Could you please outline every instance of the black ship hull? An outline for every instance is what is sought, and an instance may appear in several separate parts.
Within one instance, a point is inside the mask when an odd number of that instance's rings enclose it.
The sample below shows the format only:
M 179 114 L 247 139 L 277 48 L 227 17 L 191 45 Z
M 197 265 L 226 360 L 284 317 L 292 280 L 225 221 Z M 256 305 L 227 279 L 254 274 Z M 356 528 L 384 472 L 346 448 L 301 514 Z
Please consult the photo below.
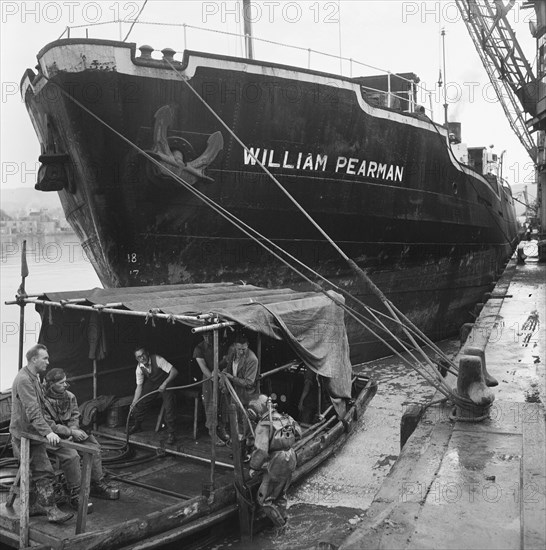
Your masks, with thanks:
M 372 306 L 379 306 L 374 295 L 356 279 L 354 272 L 255 162 L 257 157 L 349 257 L 366 270 L 376 285 L 416 324 L 434 339 L 455 333 L 501 271 L 517 242 L 512 194 L 493 177 L 485 177 L 458 162 L 451 151 L 446 130 L 419 115 L 369 105 L 358 80 L 282 66 L 187 51 L 182 62 L 136 57 L 134 45 L 94 40 L 61 40 L 47 46 L 39 53 L 40 70 L 37 76 L 28 70 L 22 84 L 24 98 L 43 148 L 39 189 L 58 190 L 65 213 L 105 286 L 129 286 L 241 280 L 263 286 L 306 287 L 306 282 L 149 160 L 143 151 L 166 163 L 197 189 L 331 281 Z M 380 353 L 377 341 L 358 326 L 348 324 L 353 358 L 363 360 Z M 207 104 L 254 154 L 248 154 L 203 103 Z M 208 180 L 183 168 L 206 163 Z M 220 136 L 224 146 L 210 155 L 211 136 Z

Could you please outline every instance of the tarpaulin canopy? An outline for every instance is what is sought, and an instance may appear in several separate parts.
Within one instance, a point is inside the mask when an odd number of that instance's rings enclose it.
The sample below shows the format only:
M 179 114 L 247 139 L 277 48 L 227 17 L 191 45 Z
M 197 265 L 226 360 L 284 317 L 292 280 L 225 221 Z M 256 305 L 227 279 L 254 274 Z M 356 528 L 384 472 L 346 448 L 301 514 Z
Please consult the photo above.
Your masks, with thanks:
M 307 366 L 319 374 L 330 379 L 330 392 L 337 397 L 350 397 L 351 376 L 352 370 L 349 357 L 349 347 L 344 321 L 344 310 L 323 294 L 316 292 L 301 292 L 290 289 L 267 289 L 249 285 L 240 285 L 229 283 L 201 284 L 119 288 L 45 293 L 42 298 L 50 302 L 65 303 L 70 300 L 86 300 L 91 306 L 113 304 L 120 308 L 138 313 L 161 312 L 191 326 L 196 326 L 196 322 L 190 319 L 176 318 L 176 316 L 194 316 L 211 313 L 221 319 L 234 321 L 248 329 L 275 339 L 287 341 Z M 331 291 L 332 296 L 343 303 L 343 297 Z

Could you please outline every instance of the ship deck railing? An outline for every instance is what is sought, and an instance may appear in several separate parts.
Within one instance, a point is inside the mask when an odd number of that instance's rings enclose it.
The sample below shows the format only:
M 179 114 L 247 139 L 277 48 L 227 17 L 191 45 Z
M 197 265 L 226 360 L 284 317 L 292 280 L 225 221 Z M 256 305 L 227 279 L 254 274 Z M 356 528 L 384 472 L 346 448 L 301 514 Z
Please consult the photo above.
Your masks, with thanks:
M 433 118 L 432 97 L 437 91 L 428 89 L 414 80 L 392 72 L 387 69 L 381 68 L 355 59 L 310 48 L 272 40 L 260 38 L 253 36 L 252 41 L 260 42 L 268 45 L 272 45 L 299 51 L 307 54 L 306 69 L 313 69 L 313 57 L 324 57 L 339 61 L 340 67 L 340 76 L 344 76 L 344 63 L 348 68 L 349 78 L 354 78 L 354 66 L 363 68 L 367 70 L 371 69 L 387 76 L 387 90 L 376 90 L 385 94 L 387 102 L 386 108 L 391 108 L 396 99 L 409 102 L 409 112 L 418 114 L 424 110 L 432 120 Z M 140 25 L 155 25 L 171 27 L 179 27 L 183 29 L 184 43 L 184 50 L 188 50 L 188 31 L 192 30 L 224 35 L 245 41 L 247 37 L 245 34 L 191 25 L 184 23 L 173 23 L 133 20 L 114 19 L 110 21 L 67 26 L 58 39 L 65 37 L 70 38 L 73 30 L 85 28 L 88 38 L 88 28 L 93 26 L 118 25 L 120 29 L 123 24 Z M 410 89 L 408 92 L 403 92 L 409 97 L 404 97 L 392 92 L 391 79 L 394 77 L 406 81 Z M 419 105 L 414 99 L 418 91 L 424 99 L 428 99 L 430 106 Z M 157 49 L 151 50 L 162 56 L 162 51 Z M 182 50 L 174 53 L 183 54 Z

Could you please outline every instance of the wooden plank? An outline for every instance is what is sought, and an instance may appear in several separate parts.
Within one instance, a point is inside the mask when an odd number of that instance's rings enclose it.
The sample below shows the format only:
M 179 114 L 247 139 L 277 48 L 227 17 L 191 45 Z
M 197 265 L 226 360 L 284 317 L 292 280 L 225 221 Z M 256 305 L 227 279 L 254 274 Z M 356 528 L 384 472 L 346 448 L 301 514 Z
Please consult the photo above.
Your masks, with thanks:
M 115 476 L 117 479 L 126 480 L 138 480 L 144 477 L 164 471 L 164 470 L 173 468 L 174 464 L 172 461 L 167 458 L 161 460 L 161 462 L 153 464 L 146 468 L 141 469 L 137 471 L 125 474 L 123 471 Z
M 523 420 L 523 449 L 522 472 L 522 485 L 520 489 L 520 494 L 522 509 L 522 536 L 523 542 L 522 547 L 527 550 L 542 549 L 546 547 L 546 525 L 544 521 L 546 514 L 546 485 L 545 428 L 544 407 L 538 403 L 525 403 L 534 408 L 537 413 L 528 415 L 527 421 Z
M 101 449 L 75 443 L 66 439 L 62 439 L 60 445 L 63 447 L 73 449 L 77 451 L 85 454 L 96 455 L 100 454 L 100 450 Z M 42 443 L 47 443 L 46 437 L 41 437 L 30 433 L 22 432 L 21 434 L 21 438 L 25 438 Z
M 61 539 L 56 536 L 41 530 L 39 524 L 36 528 L 31 525 L 29 531 L 29 538 L 32 543 L 38 543 L 47 547 L 51 550 L 64 550 L 65 546 L 65 542 Z
M 19 539 L 18 540 L 18 536 L 11 532 L 0 528 L 0 548 L 8 547 L 17 548 Z
M 12 486 L 10 489 L 5 505 L 9 508 L 12 508 L 17 494 L 17 489 L 20 483 L 21 471 L 20 467 L 18 470 Z
M 122 548 L 119 550 L 144 550 L 154 548 L 159 548 L 166 544 L 174 542 L 184 537 L 194 534 L 204 528 L 208 527 L 225 520 L 231 516 L 237 513 L 237 506 L 233 504 L 215 513 L 178 528 L 170 530 L 148 538 L 144 541 L 141 541 Z
M 209 499 L 201 497 L 166 507 L 158 511 L 129 520 L 110 528 L 77 535 L 67 540 L 67 547 L 71 550 L 106 550 L 119 547 L 154 536 L 162 532 L 190 524 L 194 521 L 223 509 L 227 506 L 231 506 L 235 500 L 235 491 L 232 484 L 215 490 Z
M 20 458 L 20 469 L 21 473 L 20 480 L 20 506 L 19 547 L 22 548 L 28 547 L 29 543 L 29 495 L 30 473 L 30 466 L 29 462 L 30 454 L 30 441 L 25 437 L 21 437 Z
M 85 532 L 87 517 L 87 512 L 90 488 L 92 457 L 90 454 L 84 454 L 83 457 L 81 473 L 81 483 L 80 487 L 78 513 L 76 524 L 76 535 Z
M 15 534 L 3 531 L 0 531 L 0 548 L 4 549 L 8 546 L 14 548 L 18 548 L 18 538 Z M 32 544 L 32 546 L 26 547 L 25 546 L 24 550 L 51 550 L 51 546 L 47 544 Z
M 233 404 L 229 404 L 229 410 L 230 426 L 231 432 L 234 469 L 236 487 L 238 487 L 237 494 L 237 500 L 239 512 L 240 535 L 243 542 L 247 542 L 250 538 L 250 515 L 249 507 L 244 497 L 245 496 L 240 493 L 246 489 L 241 452 L 242 443 L 239 439 L 238 433 L 237 412 L 237 407 Z

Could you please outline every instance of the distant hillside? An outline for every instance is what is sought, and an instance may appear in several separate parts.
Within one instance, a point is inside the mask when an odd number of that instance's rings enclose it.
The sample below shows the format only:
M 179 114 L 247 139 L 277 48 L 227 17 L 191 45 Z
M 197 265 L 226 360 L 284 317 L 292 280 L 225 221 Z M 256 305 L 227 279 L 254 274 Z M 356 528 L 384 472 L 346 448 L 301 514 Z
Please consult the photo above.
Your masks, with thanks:
M 45 208 L 52 214 L 58 213 L 62 216 L 62 208 L 57 192 L 44 192 L 38 191 L 33 188 L 15 188 L 13 189 L 0 189 L 0 207 L 5 213 L 11 216 L 23 210 L 31 209 L 36 210 Z

